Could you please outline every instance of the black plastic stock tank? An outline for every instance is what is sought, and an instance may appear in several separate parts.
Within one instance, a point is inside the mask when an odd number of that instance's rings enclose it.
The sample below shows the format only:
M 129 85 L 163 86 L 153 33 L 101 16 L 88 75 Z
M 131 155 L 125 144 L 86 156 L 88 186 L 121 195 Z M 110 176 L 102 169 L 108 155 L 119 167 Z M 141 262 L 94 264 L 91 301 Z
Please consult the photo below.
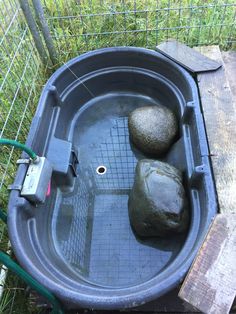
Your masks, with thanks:
M 17 258 L 21 265 L 35 278 L 54 293 L 67 308 L 120 309 L 137 306 L 159 297 L 180 283 L 190 266 L 209 225 L 217 210 L 214 187 L 209 161 L 209 155 L 197 88 L 194 79 L 181 67 L 154 51 L 141 48 L 119 47 L 95 50 L 75 58 L 64 65 L 53 74 L 44 88 L 32 123 L 27 142 L 39 156 L 45 156 L 53 166 L 53 172 L 51 180 L 51 192 L 44 204 L 36 205 L 21 197 L 19 190 L 12 190 L 10 195 L 8 223 L 11 243 Z M 130 143 L 127 122 L 127 115 L 137 107 L 160 104 L 170 108 L 177 116 L 179 123 L 179 133 L 173 146 L 163 159 L 182 171 L 191 214 L 191 222 L 187 234 L 162 239 L 156 238 L 141 240 L 136 237 L 130 226 L 128 215 L 128 196 L 133 183 L 135 166 L 138 160 L 146 157 Z M 22 185 L 28 165 L 20 164 L 13 186 Z

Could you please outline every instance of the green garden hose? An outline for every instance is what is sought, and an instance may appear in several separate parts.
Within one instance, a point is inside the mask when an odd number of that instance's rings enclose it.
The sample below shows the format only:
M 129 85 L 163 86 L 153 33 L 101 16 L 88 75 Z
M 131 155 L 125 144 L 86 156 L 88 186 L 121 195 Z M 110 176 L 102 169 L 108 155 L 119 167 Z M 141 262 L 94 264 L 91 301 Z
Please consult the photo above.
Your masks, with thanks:
M 0 218 L 3 222 L 7 224 L 7 215 L 0 207 Z
M 37 160 L 37 156 L 35 152 L 31 149 L 25 145 L 20 143 L 17 141 L 9 139 L 1 138 L 0 139 L 0 145 L 9 145 L 26 152 L 31 158 L 34 162 L 35 161 Z
M 0 250 L 0 264 L 2 264 L 12 271 L 17 275 L 28 285 L 37 292 L 48 300 L 51 304 L 53 308 L 51 314 L 64 314 L 64 312 L 61 306 L 61 305 L 55 296 L 46 288 L 39 283 L 20 266 L 15 262 L 13 261 L 9 255 L 5 253 Z M 7 216 L 4 211 L 0 208 L 0 217 L 3 221 L 3 222 L 7 223 Z
M 12 260 L 10 256 L 0 250 L 0 263 L 4 265 L 15 273 L 28 285 L 33 289 L 37 291 L 38 293 L 44 297 L 51 303 L 53 308 L 51 314 L 65 314 L 59 302 L 55 296 L 46 288 L 39 283 L 20 266 Z M 13 140 L 8 139 L 0 138 L 0 145 L 9 145 L 15 147 L 24 151 L 29 155 L 33 162 L 37 161 L 38 157 L 34 151 L 25 145 Z M 5 223 L 7 223 L 7 214 L 0 208 L 0 219 Z
M 44 297 L 52 304 L 53 308 L 51 314 L 64 314 L 64 311 L 63 311 L 59 302 L 54 295 L 43 286 L 39 283 L 21 267 L 11 259 L 11 257 L 7 254 L 0 251 L 0 262 L 5 265 L 8 269 L 12 270 L 15 273 L 27 284 L 41 295 Z

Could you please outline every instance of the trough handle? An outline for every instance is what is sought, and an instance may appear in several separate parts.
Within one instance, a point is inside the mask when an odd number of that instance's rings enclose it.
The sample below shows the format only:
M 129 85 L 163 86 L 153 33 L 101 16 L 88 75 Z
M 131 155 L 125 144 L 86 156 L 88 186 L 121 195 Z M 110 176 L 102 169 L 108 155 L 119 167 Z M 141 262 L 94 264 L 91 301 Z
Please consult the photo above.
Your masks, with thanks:
M 51 292 L 37 281 L 20 266 L 15 262 L 12 259 L 9 255 L 5 253 L 0 250 L 0 262 L 17 275 L 28 285 L 37 292 L 48 300 L 51 304 L 53 308 L 51 314 L 64 314 L 64 312 L 59 301 L 57 299 Z M 7 216 L 4 211 L 0 209 L 0 217 L 3 221 L 3 222 L 7 223 Z

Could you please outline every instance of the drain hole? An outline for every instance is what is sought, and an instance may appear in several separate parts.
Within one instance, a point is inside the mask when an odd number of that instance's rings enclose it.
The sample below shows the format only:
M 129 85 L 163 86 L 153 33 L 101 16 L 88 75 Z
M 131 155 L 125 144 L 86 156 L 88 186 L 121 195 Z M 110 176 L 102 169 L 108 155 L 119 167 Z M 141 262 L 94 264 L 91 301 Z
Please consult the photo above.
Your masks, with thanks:
M 101 175 L 105 174 L 107 169 L 106 168 L 105 166 L 99 166 L 98 168 L 97 166 L 96 172 L 100 175 Z

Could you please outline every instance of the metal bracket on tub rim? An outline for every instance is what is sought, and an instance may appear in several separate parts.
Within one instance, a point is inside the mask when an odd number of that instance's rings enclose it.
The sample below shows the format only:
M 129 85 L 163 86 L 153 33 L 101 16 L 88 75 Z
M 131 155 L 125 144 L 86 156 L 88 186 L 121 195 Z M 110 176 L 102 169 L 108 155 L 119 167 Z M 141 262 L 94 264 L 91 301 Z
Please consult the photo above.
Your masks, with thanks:
M 13 185 L 9 185 L 7 189 L 10 190 L 17 190 L 21 191 L 22 189 L 22 185 L 20 184 L 11 184 Z
M 23 186 L 22 184 L 12 184 L 8 186 L 7 189 L 10 190 L 17 190 L 21 191 Z M 16 162 L 17 165 L 24 164 L 30 164 L 31 162 L 32 161 L 28 158 L 26 159 L 18 159 Z
M 30 164 L 31 162 L 31 160 L 29 159 L 18 159 L 16 163 L 17 164 Z

